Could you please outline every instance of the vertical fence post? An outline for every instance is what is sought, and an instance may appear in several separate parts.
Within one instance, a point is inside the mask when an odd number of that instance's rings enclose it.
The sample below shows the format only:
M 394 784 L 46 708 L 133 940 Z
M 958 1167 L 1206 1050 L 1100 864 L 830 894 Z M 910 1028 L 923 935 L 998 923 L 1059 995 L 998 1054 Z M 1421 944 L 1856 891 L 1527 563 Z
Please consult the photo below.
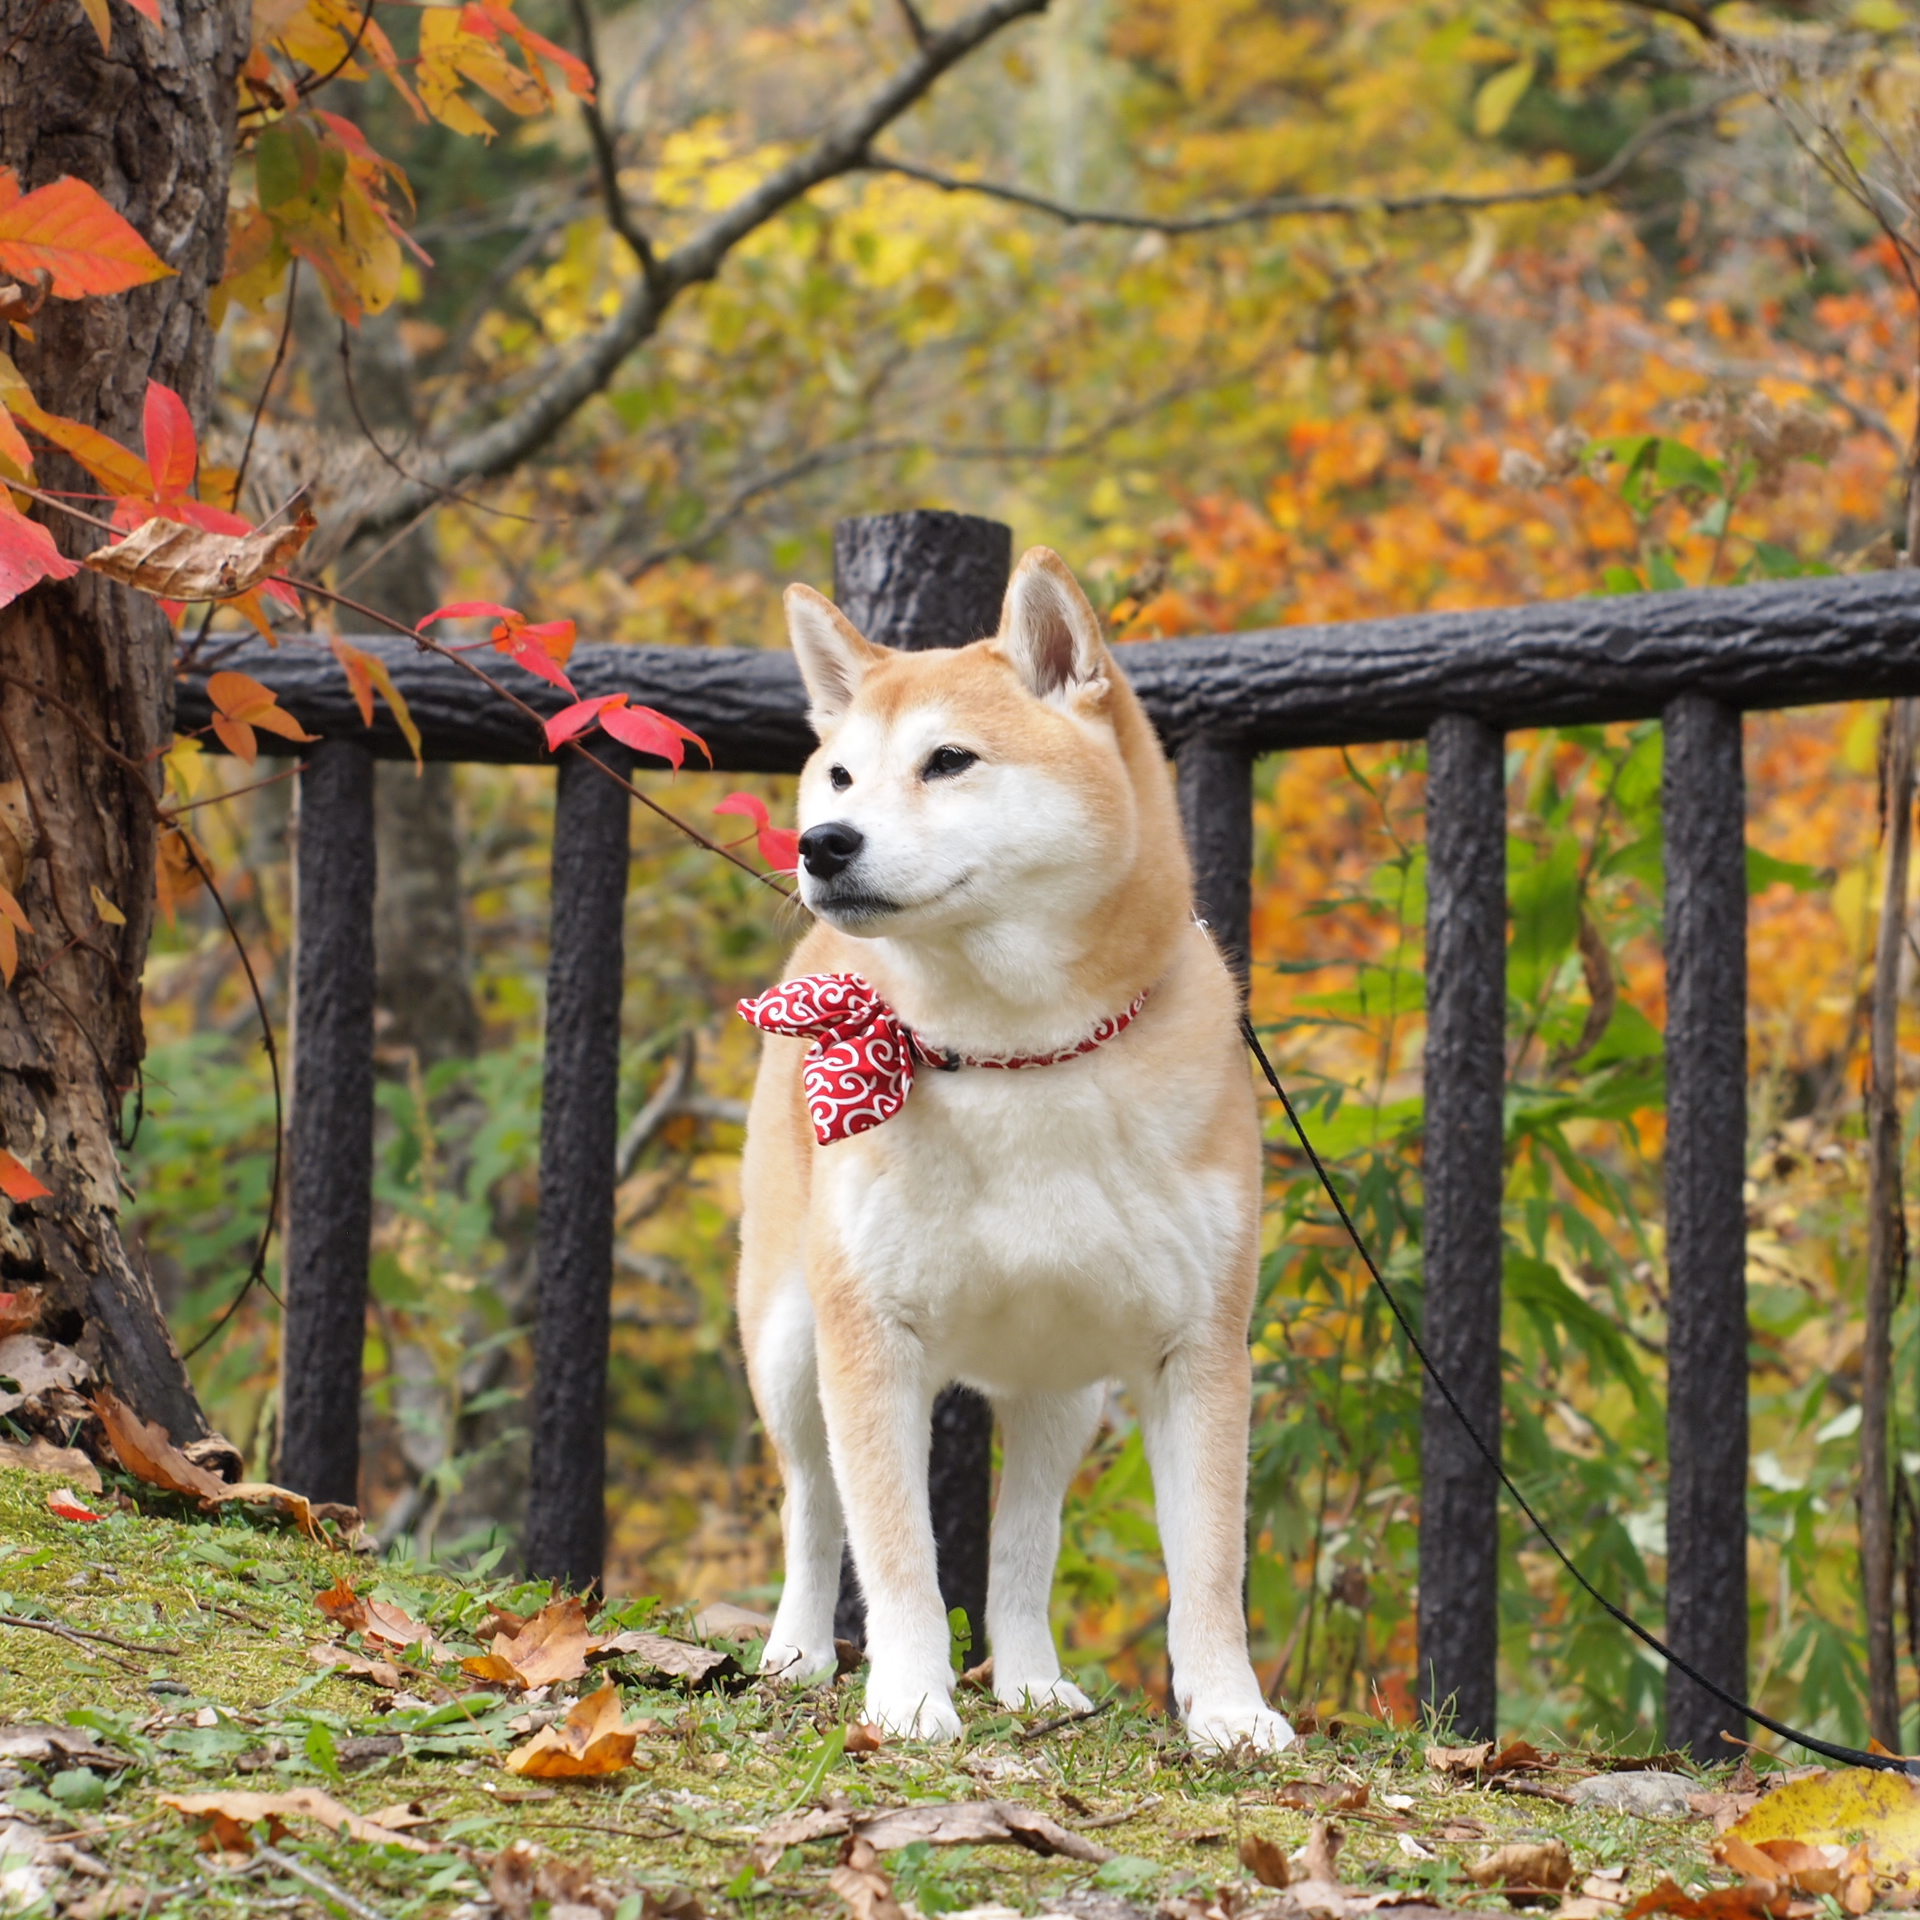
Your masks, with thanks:
M 581 754 L 562 753 L 556 775 L 537 1237 L 534 1410 L 524 1551 L 529 1574 L 584 1588 L 601 1582 L 605 1550 L 605 1430 L 613 1249 L 624 910 L 629 868 L 630 797 Z M 633 762 L 626 750 L 597 742 L 593 750 L 614 771 L 627 775 Z
M 1252 803 L 1252 756 L 1241 741 L 1213 735 L 1194 735 L 1181 742 L 1175 754 L 1179 800 L 1193 875 L 1195 906 L 1245 993 L 1250 959 L 1251 873 L 1253 854 Z
M 282 1483 L 317 1500 L 358 1502 L 360 1408 L 372 1202 L 374 983 L 373 914 L 375 871 L 373 757 L 356 741 L 340 739 L 315 744 L 299 778 L 293 1059 L 278 1473 Z
M 1665 708 L 1662 794 L 1665 874 L 1668 1328 L 1668 1641 L 1676 1653 L 1729 1693 L 1744 1695 L 1747 1657 L 1747 1565 L 1748 1335 L 1745 1288 L 1747 898 L 1741 715 L 1701 695 L 1682 695 Z M 1720 1731 L 1745 1736 L 1745 1721 L 1670 1666 L 1667 1675 L 1667 1740 L 1704 1761 L 1730 1757 Z
M 904 650 L 962 646 L 996 632 L 1011 569 L 1011 528 L 983 518 L 935 510 L 843 518 L 834 530 L 835 600 L 855 628 L 874 642 Z M 933 1409 L 929 1491 L 942 1604 L 965 1609 L 973 1636 L 971 1660 L 984 1659 L 991 1497 L 991 1407 L 982 1395 L 957 1384 L 942 1390 Z M 844 1559 L 835 1634 L 858 1645 L 864 1640 L 864 1608 L 850 1554 Z
M 1436 719 L 1428 733 L 1427 839 L 1428 901 L 1426 963 L 1428 1023 L 1424 1071 L 1424 1343 L 1476 1430 L 1497 1454 L 1500 1446 L 1503 1133 L 1506 935 L 1506 833 L 1503 735 L 1477 719 L 1453 714 Z M 1421 1701 L 1438 1712 L 1452 1709 L 1457 1737 L 1477 1741 L 1495 1736 L 1498 1608 L 1498 1488 L 1495 1476 L 1429 1378 L 1423 1386 L 1421 1519 L 1419 1535 L 1418 1656 Z

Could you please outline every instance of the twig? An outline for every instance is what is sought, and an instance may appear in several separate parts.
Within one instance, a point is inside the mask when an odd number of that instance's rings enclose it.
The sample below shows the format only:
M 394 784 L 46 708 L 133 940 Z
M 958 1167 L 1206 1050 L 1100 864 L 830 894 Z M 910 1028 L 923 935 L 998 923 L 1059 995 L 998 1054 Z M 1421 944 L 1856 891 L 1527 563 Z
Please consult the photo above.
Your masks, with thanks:
M 1097 1705 L 1059 1715 L 1016 1733 L 1015 1737 L 1024 1741 L 1036 1740 L 1074 1724 L 1089 1721 L 1106 1713 L 1115 1703 L 1115 1698 L 1111 1697 Z
M 156 1654 L 166 1657 L 182 1657 L 182 1648 L 154 1643 L 133 1643 L 108 1634 L 72 1626 L 63 1622 L 38 1620 L 10 1613 L 0 1613 L 0 1625 L 45 1632 L 80 1643 L 95 1641 L 135 1654 L 146 1655 Z
M 294 777 L 305 770 L 303 765 L 297 765 L 281 773 L 270 776 L 241 787 L 209 795 L 202 799 L 164 807 L 162 811 L 164 819 L 171 821 L 183 814 L 203 806 L 222 803 L 268 787 Z
M 930 31 L 913 0 L 897 0 L 897 4 L 917 48 L 924 52 L 930 43 L 931 36 Z
M 281 1077 L 277 1046 L 264 996 L 250 956 L 212 875 L 184 830 L 179 835 L 187 857 L 206 885 L 243 967 L 259 1021 L 263 1048 L 269 1061 L 274 1101 L 274 1153 L 266 1216 L 250 1269 L 239 1290 L 216 1322 L 181 1357 L 191 1359 L 226 1327 L 256 1283 L 278 1304 L 283 1304 L 265 1277 L 265 1262 L 277 1221 L 283 1169 L 285 1125 Z
M 256 1842 L 256 1855 L 280 1871 L 309 1885 L 326 1900 L 356 1920 L 387 1920 L 387 1916 L 364 1902 L 318 1870 L 266 1843 Z
M 592 96 L 581 101 L 581 110 L 594 150 L 607 220 L 633 253 L 646 282 L 658 293 L 662 290 L 660 265 L 649 237 L 637 226 L 618 178 L 618 163 L 614 137 L 598 105 L 601 82 L 591 18 L 586 0 L 571 0 L 571 8 L 580 43 L 582 57 L 593 82 Z
M 516 1822 L 516 1831 L 593 1832 L 649 1840 L 686 1835 L 688 1830 L 671 1823 L 662 1823 L 661 1828 L 651 1831 L 604 1823 L 563 1821 L 559 1822 Z M 503 1805 L 502 1813 L 511 1810 Z
M 1467 211 L 1594 195 L 1611 187 L 1646 147 L 1675 127 L 1709 116 L 1755 88 L 1744 86 L 1725 91 L 1706 101 L 1654 117 L 1629 138 L 1608 162 L 1594 172 L 1558 183 L 1475 192 L 1434 189 L 1398 194 L 1358 195 L 1270 195 L 1211 213 L 1163 216 L 1073 206 L 1021 188 L 944 173 L 897 156 L 869 152 L 861 163 L 867 171 L 895 173 L 947 192 L 971 193 L 1028 208 L 1071 226 L 1088 225 L 1167 235 L 1206 233 L 1243 222 L 1289 217 Z
M 353 37 L 334 66 L 323 75 L 316 77 L 310 72 L 306 80 L 296 84 L 296 90 L 303 99 L 317 92 L 341 73 L 357 54 L 370 24 L 376 0 L 365 0 L 362 16 Z

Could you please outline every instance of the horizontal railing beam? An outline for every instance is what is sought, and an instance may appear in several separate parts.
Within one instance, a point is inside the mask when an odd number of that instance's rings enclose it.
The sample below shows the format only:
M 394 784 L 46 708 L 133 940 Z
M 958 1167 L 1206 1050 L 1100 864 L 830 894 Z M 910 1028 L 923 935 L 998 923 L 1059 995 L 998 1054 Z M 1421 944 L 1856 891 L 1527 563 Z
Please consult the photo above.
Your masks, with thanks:
M 1701 591 L 1630 595 L 1123 645 L 1118 655 L 1170 747 L 1196 734 L 1231 733 L 1251 752 L 1420 737 L 1442 713 L 1467 715 L 1499 731 L 1655 717 L 1680 695 L 1701 694 L 1735 711 L 1920 694 L 1920 583 L 1912 573 L 1886 572 Z M 568 668 L 581 698 L 622 691 L 703 734 L 724 771 L 796 771 L 813 746 L 798 674 L 786 651 L 585 644 L 577 647 Z M 526 764 L 545 757 L 538 727 L 458 667 L 395 636 L 354 641 L 386 660 L 434 759 Z M 409 753 L 383 702 L 365 731 L 340 667 L 322 646 L 291 635 L 277 650 L 251 639 L 214 660 L 264 681 L 313 733 L 360 737 L 382 758 Z M 474 657 L 544 715 L 559 710 L 566 697 L 488 650 Z M 202 727 L 210 714 L 200 675 L 179 685 L 178 725 Z

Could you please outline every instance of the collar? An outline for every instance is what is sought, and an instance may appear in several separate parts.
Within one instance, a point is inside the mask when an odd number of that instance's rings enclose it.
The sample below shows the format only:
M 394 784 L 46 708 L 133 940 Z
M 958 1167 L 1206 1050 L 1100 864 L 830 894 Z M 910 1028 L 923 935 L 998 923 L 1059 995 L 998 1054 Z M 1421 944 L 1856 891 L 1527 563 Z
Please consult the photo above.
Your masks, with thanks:
M 1041 1055 L 973 1056 L 935 1048 L 912 1031 L 862 976 L 853 972 L 806 975 L 737 1004 L 740 1015 L 761 1030 L 813 1040 L 803 1065 L 803 1084 L 817 1139 L 822 1146 L 870 1129 L 899 1113 L 911 1088 L 916 1058 L 948 1073 L 966 1067 L 1007 1071 L 1062 1063 L 1092 1052 L 1130 1026 L 1149 997 L 1144 989 L 1125 1010 L 1102 1019 L 1087 1036 L 1073 1044 Z

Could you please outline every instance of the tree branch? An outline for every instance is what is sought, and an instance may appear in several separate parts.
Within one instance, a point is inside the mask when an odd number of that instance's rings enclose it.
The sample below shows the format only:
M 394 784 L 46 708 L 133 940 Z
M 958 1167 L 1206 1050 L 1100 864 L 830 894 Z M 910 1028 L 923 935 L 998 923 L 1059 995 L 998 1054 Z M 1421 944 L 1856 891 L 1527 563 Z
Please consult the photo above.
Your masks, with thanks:
M 833 128 L 723 210 L 660 261 L 656 277 L 639 276 L 614 313 L 512 413 L 421 462 L 413 476 L 367 506 L 358 519 L 359 534 L 385 533 L 423 509 L 436 492 L 509 471 L 551 439 L 583 404 L 604 388 L 629 353 L 656 332 L 671 301 L 688 287 L 713 279 L 735 245 L 818 185 L 860 168 L 874 138 L 908 111 L 946 72 L 1007 25 L 1045 11 L 1049 0 L 987 0 L 945 31 L 933 34 L 914 58 Z
M 579 37 L 582 58 L 593 80 L 593 97 L 581 100 L 581 110 L 594 150 L 605 210 L 610 225 L 633 253 L 644 279 L 657 296 L 660 292 L 660 267 L 650 240 L 634 220 L 618 178 L 618 164 L 614 136 L 598 106 L 601 83 L 588 0 L 570 0 Z
M 1627 4 L 1635 6 L 1641 10 L 1677 19 L 1691 26 L 1707 41 L 1720 43 L 1725 37 L 1711 18 L 1708 6 L 1700 0 L 1627 0 Z
M 931 38 L 930 31 L 913 0 L 897 0 L 898 6 L 916 46 L 923 51 L 928 47 Z
M 1752 88 L 1743 86 L 1724 91 L 1710 100 L 1657 116 L 1643 125 L 1604 166 L 1589 174 L 1558 183 L 1475 192 L 1434 189 L 1395 195 L 1272 195 L 1213 212 L 1190 215 L 1157 215 L 1073 207 L 1025 189 L 943 173 L 893 155 L 870 155 L 865 164 L 870 171 L 894 173 L 946 191 L 972 193 L 1022 206 L 1072 226 L 1101 226 L 1173 236 L 1210 232 L 1249 221 L 1291 217 L 1477 210 L 1597 194 L 1611 187 L 1651 143 L 1678 126 L 1710 116 Z

